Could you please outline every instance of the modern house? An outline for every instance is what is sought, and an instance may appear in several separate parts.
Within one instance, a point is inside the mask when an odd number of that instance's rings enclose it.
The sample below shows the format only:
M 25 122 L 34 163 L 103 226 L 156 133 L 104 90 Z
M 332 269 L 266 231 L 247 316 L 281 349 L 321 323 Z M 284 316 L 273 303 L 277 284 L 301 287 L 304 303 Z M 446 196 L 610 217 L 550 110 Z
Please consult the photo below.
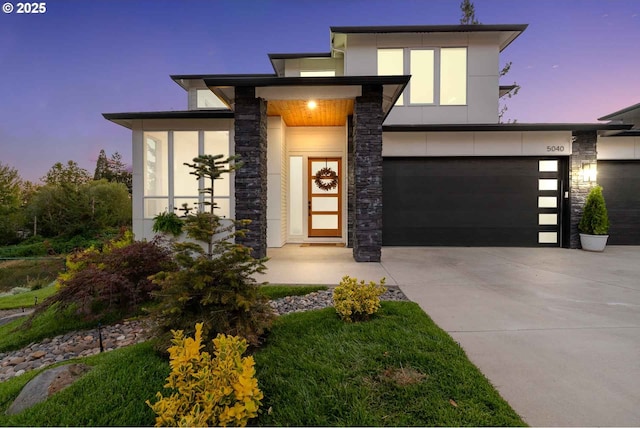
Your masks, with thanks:
M 329 52 L 269 54 L 275 73 L 232 75 L 200 74 L 170 76 L 187 94 L 187 110 L 104 114 L 104 118 L 133 130 L 133 228 L 137 238 L 150 238 L 154 215 L 200 201 L 197 182 L 184 165 L 199 154 L 239 155 L 245 166 L 214 186 L 219 216 L 252 220 L 244 243 L 253 248 L 256 255 L 265 256 L 267 247 L 279 247 L 289 243 L 342 243 L 352 248 L 356 261 L 380 261 L 382 246 L 535 246 L 579 248 L 577 226 L 587 192 L 595 183 L 599 160 L 604 160 L 605 197 L 620 193 L 620 224 L 613 206 L 611 243 L 640 244 L 640 213 L 637 200 L 640 165 L 640 140 L 628 119 L 640 109 L 623 110 L 601 119 L 614 122 L 583 124 L 499 124 L 499 98 L 513 88 L 499 85 L 500 55 L 528 26 L 524 25 L 441 25 L 415 26 L 331 27 Z M 634 192 L 616 191 L 629 178 L 631 170 L 636 178 Z M 637 204 L 627 213 L 630 200 Z

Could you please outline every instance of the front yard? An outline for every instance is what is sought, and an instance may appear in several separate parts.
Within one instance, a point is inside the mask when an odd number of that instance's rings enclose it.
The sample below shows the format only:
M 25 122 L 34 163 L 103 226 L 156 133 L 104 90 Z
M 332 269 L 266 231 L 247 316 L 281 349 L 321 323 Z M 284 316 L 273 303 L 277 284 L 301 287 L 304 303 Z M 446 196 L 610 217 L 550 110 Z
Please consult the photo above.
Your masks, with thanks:
M 369 322 L 347 323 L 340 320 L 332 308 L 286 315 L 278 318 L 263 347 L 255 353 L 257 379 L 265 396 L 260 416 L 249 423 L 258 425 L 319 426 L 415 426 L 436 425 L 440 426 L 523 425 L 522 421 L 465 355 L 463 351 L 448 335 L 436 326 L 416 304 L 408 302 L 383 302 L 381 310 Z M 6 416 L 4 412 L 22 388 L 37 372 L 30 372 L 0 384 L 0 425 L 21 426 L 82 425 L 87 426 L 154 425 L 154 414 L 143 401 L 153 398 L 157 391 L 162 391 L 169 368 L 168 362 L 154 353 L 151 341 L 81 360 L 95 368 L 70 387 L 52 396 L 45 402 L 14 416 Z

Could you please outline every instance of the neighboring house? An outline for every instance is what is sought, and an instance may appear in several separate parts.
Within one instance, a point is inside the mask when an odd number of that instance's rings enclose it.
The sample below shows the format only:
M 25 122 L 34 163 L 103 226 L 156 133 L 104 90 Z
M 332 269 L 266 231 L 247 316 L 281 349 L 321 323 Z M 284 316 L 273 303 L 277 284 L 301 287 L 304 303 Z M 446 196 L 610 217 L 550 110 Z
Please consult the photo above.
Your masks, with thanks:
M 577 225 L 586 194 L 594 184 L 597 136 L 629 130 L 630 124 L 498 124 L 499 97 L 510 89 L 499 85 L 499 54 L 525 30 L 527 25 L 448 25 L 442 26 L 332 27 L 329 53 L 269 54 L 275 73 L 250 75 L 178 75 L 170 77 L 188 93 L 188 111 L 121 113 L 104 114 L 105 118 L 133 130 L 133 228 L 137 238 L 150 238 L 153 216 L 200 200 L 197 183 L 183 164 L 199 154 L 239 154 L 245 166 L 215 185 L 215 194 L 221 216 L 253 220 L 243 243 L 252 247 L 258 256 L 265 256 L 267 247 L 279 247 L 288 243 L 343 243 L 351 247 L 356 261 L 380 261 L 382 246 L 520 246 L 579 247 Z M 615 165 L 613 174 L 622 177 L 626 172 Z
M 612 123 L 631 125 L 631 129 L 625 131 L 607 132 L 598 138 L 597 165 L 597 183 L 602 185 L 611 223 L 609 244 L 628 245 L 640 245 L 640 103 L 602 117 L 597 120 L 608 120 Z

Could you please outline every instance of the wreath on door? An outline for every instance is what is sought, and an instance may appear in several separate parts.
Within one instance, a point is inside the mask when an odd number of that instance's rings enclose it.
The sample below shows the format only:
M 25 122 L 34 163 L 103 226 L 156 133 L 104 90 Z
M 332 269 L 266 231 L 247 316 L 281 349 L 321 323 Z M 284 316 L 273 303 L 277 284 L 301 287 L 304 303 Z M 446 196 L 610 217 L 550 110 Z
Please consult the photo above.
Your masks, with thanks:
M 317 187 L 324 191 L 328 191 L 337 187 L 338 183 L 337 173 L 330 168 L 326 166 L 315 173 L 314 181 Z

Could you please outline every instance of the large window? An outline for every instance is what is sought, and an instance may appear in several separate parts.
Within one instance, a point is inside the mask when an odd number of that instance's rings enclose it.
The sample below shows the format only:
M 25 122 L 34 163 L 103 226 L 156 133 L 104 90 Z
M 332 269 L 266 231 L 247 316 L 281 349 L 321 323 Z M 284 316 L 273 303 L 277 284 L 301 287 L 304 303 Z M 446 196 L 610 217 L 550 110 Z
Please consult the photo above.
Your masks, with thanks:
M 401 96 L 395 105 L 413 105 L 424 104 L 447 105 L 465 105 L 467 101 L 467 47 L 452 48 L 378 49 L 378 75 L 397 75 L 408 74 L 412 76 L 408 86 L 408 96 L 406 100 Z
M 442 48 L 440 51 L 440 105 L 462 105 L 466 104 L 467 81 L 467 48 Z
M 144 206 L 144 218 L 152 218 L 164 211 L 173 211 L 181 215 L 179 209 L 186 203 L 191 209 L 203 209 L 204 195 L 199 192 L 205 186 L 210 186 L 202 179 L 198 180 L 191 172 L 193 170 L 184 163 L 193 163 L 193 159 L 201 154 L 217 155 L 222 154 L 226 159 L 229 155 L 229 131 L 154 131 L 144 133 L 144 178 L 143 182 Z M 219 207 L 215 212 L 222 217 L 230 218 L 230 181 L 227 173 L 214 182 L 214 200 Z
M 382 76 L 387 75 L 404 75 L 404 65 L 403 61 L 404 53 L 403 49 L 378 49 L 378 75 Z M 395 104 L 398 105 L 402 105 L 404 101 L 402 93 Z

